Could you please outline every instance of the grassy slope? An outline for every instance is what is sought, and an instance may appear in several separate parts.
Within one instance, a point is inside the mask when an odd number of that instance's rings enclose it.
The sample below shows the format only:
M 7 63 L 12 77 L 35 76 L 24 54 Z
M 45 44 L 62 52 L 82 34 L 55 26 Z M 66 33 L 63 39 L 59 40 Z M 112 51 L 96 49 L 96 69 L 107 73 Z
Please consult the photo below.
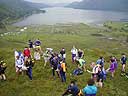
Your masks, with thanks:
M 70 74 L 76 66 L 71 63 L 71 55 L 70 51 L 73 45 L 84 50 L 85 54 L 84 60 L 85 59 L 87 63 L 87 67 L 89 68 L 89 66 L 90 62 L 94 61 L 95 62 L 98 58 L 101 55 L 105 57 L 106 61 L 108 61 L 110 55 L 115 55 L 119 59 L 121 55 L 119 55 L 123 52 L 128 52 L 127 44 L 122 42 L 121 36 L 118 36 L 118 40 L 108 40 L 107 38 L 111 37 L 117 39 L 116 35 L 112 35 L 116 32 L 113 29 L 111 32 L 107 32 L 103 29 L 94 28 L 87 26 L 83 24 L 72 24 L 68 26 L 66 25 L 42 26 L 29 27 L 24 33 L 19 34 L 1 37 L 0 38 L 0 45 L 1 43 L 0 52 L 0 58 L 4 58 L 8 65 L 7 72 L 6 70 L 8 80 L 5 82 L 0 82 L 0 96 L 61 96 L 61 95 L 67 87 L 68 83 L 69 84 L 70 80 L 74 79 L 77 80 L 78 85 L 81 89 L 82 88 L 86 85 L 87 79 L 90 78 L 90 74 L 86 73 L 86 71 L 83 75 L 76 77 L 70 76 Z M 65 83 L 61 83 L 59 79 L 53 80 L 51 74 L 51 70 L 49 66 L 47 66 L 44 70 L 43 65 L 43 60 L 36 62 L 36 64 L 33 69 L 33 81 L 29 81 L 28 77 L 26 76 L 21 76 L 18 78 L 16 78 L 15 70 L 14 65 L 14 54 L 13 49 L 15 48 L 18 50 L 23 50 L 24 47 L 27 46 L 27 41 L 30 39 L 34 40 L 36 39 L 38 38 L 43 42 L 42 47 L 44 51 L 46 47 L 50 47 L 54 48 L 54 50 L 58 52 L 62 47 L 66 48 L 67 54 L 67 63 L 68 67 L 67 74 L 67 82 Z M 98 95 L 96 96 L 127 96 L 128 94 L 127 90 L 128 90 L 127 84 L 128 80 L 124 77 L 120 77 L 119 75 L 121 67 L 121 65 L 119 62 L 119 67 L 115 77 L 113 81 L 109 79 L 110 74 L 109 73 L 108 78 L 103 89 L 99 89 L 98 91 Z M 108 68 L 109 64 L 109 62 L 105 62 L 106 68 Z M 110 25 L 113 27 L 116 25 L 112 24 Z M 14 29 L 10 27 L 10 28 L 12 32 Z M 19 30 L 19 28 L 16 28 L 15 30 Z M 123 33 L 127 34 L 127 31 Z

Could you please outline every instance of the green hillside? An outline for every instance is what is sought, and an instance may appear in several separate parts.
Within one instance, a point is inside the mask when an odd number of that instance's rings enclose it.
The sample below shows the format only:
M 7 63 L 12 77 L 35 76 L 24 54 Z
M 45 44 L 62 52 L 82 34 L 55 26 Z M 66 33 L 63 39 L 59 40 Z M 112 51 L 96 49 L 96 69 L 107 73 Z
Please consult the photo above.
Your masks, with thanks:
M 117 11 L 128 11 L 128 7 L 127 4 L 128 6 L 128 1 L 126 0 L 83 0 L 80 2 L 74 2 L 68 5 L 67 7 L 69 7 L 81 9 L 97 10 L 102 10 Z
M 7 81 L 0 81 L 0 96 L 61 96 L 61 95 L 67 87 L 70 82 L 70 80 L 77 80 L 78 85 L 81 89 L 87 85 L 86 81 L 90 78 L 91 74 L 84 72 L 85 73 L 79 76 L 71 76 L 72 71 L 78 66 L 76 65 L 71 63 L 71 53 L 70 51 L 73 45 L 84 50 L 85 55 L 84 58 L 86 61 L 86 67 L 91 70 L 90 67 L 90 62 L 96 62 L 99 56 L 104 56 L 106 62 L 105 63 L 105 68 L 109 68 L 109 56 L 114 55 L 112 56 L 116 56 L 118 60 L 120 59 L 121 55 L 121 53 L 126 53 L 128 56 L 128 44 L 126 41 L 128 33 L 127 28 L 128 23 L 108 22 L 107 22 L 103 25 L 106 27 L 95 28 L 97 27 L 91 27 L 84 24 L 67 24 L 63 25 L 63 24 L 47 26 L 43 25 L 44 26 L 29 26 L 28 29 L 23 32 L 19 33 L 17 33 L 21 28 L 9 26 L 8 27 L 11 33 L 9 34 L 11 35 L 6 35 L 0 36 L 0 45 L 1 43 L 0 52 L 0 60 L 5 60 L 7 63 L 7 67 L 8 65 L 6 72 L 7 77 Z M 14 65 L 14 49 L 20 50 L 22 51 L 27 44 L 28 39 L 34 40 L 38 38 L 42 41 L 42 45 L 41 46 L 44 52 L 45 48 L 49 47 L 53 48 L 55 52 L 59 52 L 61 48 L 65 47 L 67 54 L 67 60 L 66 58 L 67 64 L 67 81 L 66 83 L 62 83 L 59 78 L 54 79 L 52 78 L 51 69 L 49 65 L 49 63 L 44 69 L 43 64 L 44 64 L 43 57 L 41 61 L 36 61 L 36 63 L 34 67 L 33 68 L 33 79 L 31 82 L 26 75 L 22 75 L 18 77 L 16 75 Z M 104 87 L 102 88 L 98 88 L 98 92 L 97 96 L 128 96 L 128 89 L 127 85 L 128 79 L 125 77 L 121 77 L 120 75 L 121 65 L 119 61 L 119 63 L 118 70 L 116 71 L 115 76 L 113 80 L 110 79 L 110 72 L 107 76 L 107 80 L 104 83 Z M 128 66 L 126 69 L 128 70 Z
M 22 17 L 22 18 L 26 16 L 30 15 L 34 12 L 39 12 L 39 10 L 38 8 L 50 7 L 48 6 L 43 4 L 33 3 L 27 2 L 23 0 L 0 0 L 0 26 L 3 27 L 4 27 L 3 23 L 8 23 L 4 21 L 14 20 L 18 19 Z

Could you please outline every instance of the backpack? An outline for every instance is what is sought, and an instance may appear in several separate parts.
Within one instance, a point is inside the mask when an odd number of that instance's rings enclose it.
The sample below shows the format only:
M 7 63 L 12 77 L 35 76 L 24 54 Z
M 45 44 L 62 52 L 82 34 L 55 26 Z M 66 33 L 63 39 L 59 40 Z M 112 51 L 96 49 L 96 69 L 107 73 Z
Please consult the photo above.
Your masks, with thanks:
M 78 68 L 73 71 L 73 75 L 79 75 L 83 74 L 83 70 L 82 70 L 79 68 Z
M 102 71 L 100 71 L 99 75 L 103 77 L 103 80 L 106 80 L 106 76 L 107 76 L 106 70 L 102 69 Z

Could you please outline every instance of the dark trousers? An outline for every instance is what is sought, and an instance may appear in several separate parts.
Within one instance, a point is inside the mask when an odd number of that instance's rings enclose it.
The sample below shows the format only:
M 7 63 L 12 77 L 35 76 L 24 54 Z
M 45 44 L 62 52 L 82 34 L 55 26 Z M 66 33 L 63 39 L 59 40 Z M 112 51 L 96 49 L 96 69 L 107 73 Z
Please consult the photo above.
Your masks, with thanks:
M 54 69 L 53 67 L 52 72 L 53 77 L 55 77 L 55 71 L 57 73 L 58 77 L 60 77 L 58 71 L 57 72 L 55 67 Z
M 60 72 L 61 80 L 62 82 L 66 82 L 66 73 L 64 72 Z
M 29 67 L 27 71 L 27 74 L 30 80 L 32 80 L 32 67 Z

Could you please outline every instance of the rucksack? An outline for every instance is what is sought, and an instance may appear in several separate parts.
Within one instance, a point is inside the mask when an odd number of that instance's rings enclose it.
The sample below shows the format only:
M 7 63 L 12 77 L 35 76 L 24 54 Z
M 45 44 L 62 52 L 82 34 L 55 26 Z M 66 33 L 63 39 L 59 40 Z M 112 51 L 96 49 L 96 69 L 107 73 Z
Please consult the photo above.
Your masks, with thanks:
M 106 79 L 107 73 L 106 72 L 103 68 L 102 71 L 100 71 L 99 75 L 101 75 L 105 81 Z
M 73 75 L 79 75 L 83 74 L 83 70 L 82 70 L 79 68 L 78 68 L 73 71 Z

